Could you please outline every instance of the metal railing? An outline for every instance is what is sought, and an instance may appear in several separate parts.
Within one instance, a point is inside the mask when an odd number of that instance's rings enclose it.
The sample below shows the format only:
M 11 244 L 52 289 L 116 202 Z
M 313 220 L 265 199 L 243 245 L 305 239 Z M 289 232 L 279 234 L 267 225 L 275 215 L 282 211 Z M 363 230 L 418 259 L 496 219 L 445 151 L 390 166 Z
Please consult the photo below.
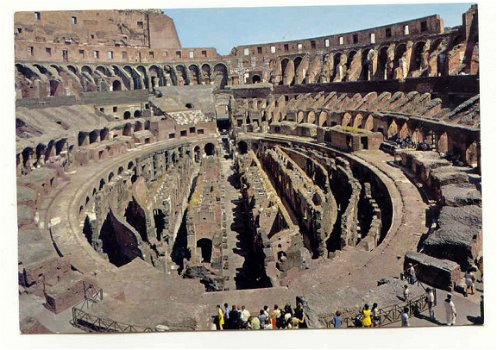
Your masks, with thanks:
M 378 316 L 379 316 L 378 327 L 381 327 L 395 323 L 400 321 L 404 307 L 409 308 L 409 315 L 413 315 L 415 316 L 428 309 L 428 303 L 426 299 L 426 294 L 423 294 L 404 302 L 395 304 L 379 309 Z M 358 311 L 353 311 L 342 314 L 342 322 L 345 327 L 356 327 L 356 322 L 357 316 L 361 313 Z M 333 317 L 333 314 L 319 315 L 319 318 L 322 324 L 325 324 L 327 328 L 332 328 L 334 327 L 331 321 Z M 434 298 L 433 306 L 437 305 L 437 290 L 433 288 Z M 420 285 L 423 286 L 420 282 L 416 282 Z

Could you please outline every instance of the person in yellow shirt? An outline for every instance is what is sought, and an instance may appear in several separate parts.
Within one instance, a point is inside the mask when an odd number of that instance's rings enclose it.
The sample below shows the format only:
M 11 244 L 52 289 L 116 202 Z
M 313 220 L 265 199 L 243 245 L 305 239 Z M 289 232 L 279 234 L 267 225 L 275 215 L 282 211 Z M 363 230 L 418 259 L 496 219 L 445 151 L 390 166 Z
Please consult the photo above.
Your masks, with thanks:
M 368 304 L 365 304 L 365 305 L 362 312 L 363 314 L 363 318 L 362 323 L 363 327 L 371 327 L 372 322 L 371 319 L 371 311 Z
M 224 313 L 220 305 L 217 305 L 218 313 L 218 318 L 219 330 L 223 330 L 224 328 L 224 324 L 225 322 L 224 317 Z

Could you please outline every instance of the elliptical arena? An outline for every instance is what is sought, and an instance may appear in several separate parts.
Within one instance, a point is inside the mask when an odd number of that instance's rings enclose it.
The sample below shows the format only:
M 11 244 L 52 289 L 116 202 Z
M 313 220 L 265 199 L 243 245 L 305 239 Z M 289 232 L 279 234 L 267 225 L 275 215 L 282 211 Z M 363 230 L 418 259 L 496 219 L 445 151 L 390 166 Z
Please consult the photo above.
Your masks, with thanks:
M 413 262 L 419 283 L 411 287 L 414 298 L 423 294 L 425 286 L 456 293 L 464 281 L 464 272 L 482 264 L 478 26 L 476 5 L 462 15 L 462 25 L 447 29 L 438 15 L 354 32 L 300 40 L 234 47 L 230 55 L 220 56 L 214 48 L 182 48 L 172 18 L 157 10 L 18 12 L 15 17 L 17 180 L 20 320 L 22 333 L 118 332 L 209 329 L 218 303 L 243 304 L 255 313 L 264 305 L 303 302 L 309 328 L 326 328 L 334 311 L 341 310 L 347 323 L 364 303 L 376 301 L 385 312 L 384 326 L 389 324 L 388 307 L 401 306 L 402 272 Z

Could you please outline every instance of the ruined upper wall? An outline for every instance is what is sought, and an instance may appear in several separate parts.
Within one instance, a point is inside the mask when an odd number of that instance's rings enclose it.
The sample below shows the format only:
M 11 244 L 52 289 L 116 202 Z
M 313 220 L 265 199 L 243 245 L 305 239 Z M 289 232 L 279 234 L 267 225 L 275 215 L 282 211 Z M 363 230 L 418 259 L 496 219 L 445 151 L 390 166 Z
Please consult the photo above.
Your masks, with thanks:
M 14 20 L 15 52 L 16 61 L 89 63 L 120 62 L 124 63 L 137 62 L 165 62 L 190 59 L 218 58 L 217 50 L 213 48 L 182 48 L 175 26 L 174 21 L 159 10 L 83 10 L 73 11 L 16 12 Z
M 21 41 L 85 45 L 123 46 L 146 47 L 154 49 L 171 48 L 182 48 L 173 20 L 159 11 L 149 10 L 81 10 L 79 11 L 55 11 L 17 12 L 14 17 L 15 29 L 15 41 Z
M 361 46 L 379 43 L 385 41 L 406 40 L 413 36 L 435 34 L 443 34 L 444 26 L 443 18 L 442 20 L 438 14 L 430 16 L 403 22 L 352 32 L 299 40 L 260 44 L 238 46 L 232 49 L 232 54 L 236 56 L 258 56 L 277 55 L 289 53 L 300 53 L 304 52 L 311 53 L 319 51 L 334 49 L 351 46 Z

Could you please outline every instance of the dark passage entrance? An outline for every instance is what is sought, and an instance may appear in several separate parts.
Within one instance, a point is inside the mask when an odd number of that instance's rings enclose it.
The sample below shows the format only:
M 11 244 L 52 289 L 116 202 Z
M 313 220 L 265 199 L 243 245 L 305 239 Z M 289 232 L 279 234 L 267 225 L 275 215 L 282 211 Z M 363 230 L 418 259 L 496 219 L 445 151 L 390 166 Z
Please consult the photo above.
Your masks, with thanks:
M 201 248 L 202 262 L 206 262 L 210 263 L 211 262 L 212 248 L 212 240 L 211 240 L 207 238 L 203 238 L 197 241 L 197 248 Z

